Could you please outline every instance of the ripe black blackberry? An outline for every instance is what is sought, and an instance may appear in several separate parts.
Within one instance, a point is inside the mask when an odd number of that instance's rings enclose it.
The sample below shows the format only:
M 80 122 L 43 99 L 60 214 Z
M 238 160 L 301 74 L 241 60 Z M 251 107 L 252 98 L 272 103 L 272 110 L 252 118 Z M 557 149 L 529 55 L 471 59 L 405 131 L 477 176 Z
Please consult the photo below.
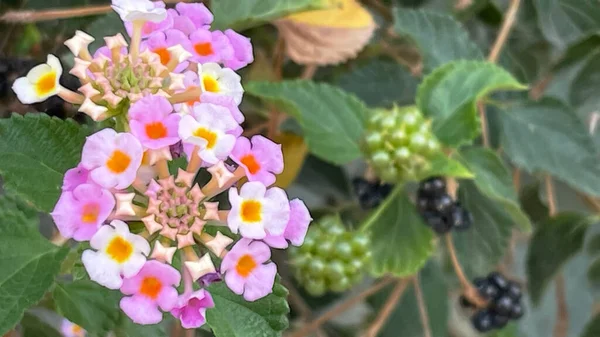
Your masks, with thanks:
M 460 230 L 464 230 L 470 227 L 473 221 L 472 216 L 459 202 L 453 200 L 446 190 L 446 185 L 445 180 L 441 177 L 433 177 L 420 182 L 417 194 L 417 207 L 420 213 L 430 227 L 438 234 L 444 234 L 453 229 Z
M 377 207 L 392 191 L 393 185 L 379 182 L 375 182 L 369 181 L 363 178 L 358 177 L 358 178 L 353 179 L 352 184 L 360 204 L 363 209 L 372 209 Z
M 485 278 L 478 278 L 474 280 L 474 284 L 482 297 L 488 301 L 488 306 L 477 311 L 473 315 L 471 319 L 475 329 L 480 332 L 488 332 L 495 329 L 501 329 L 508 324 L 509 320 L 516 320 L 522 317 L 524 313 L 524 309 L 521 303 L 522 292 L 521 287 L 518 283 L 508 280 L 501 274 L 497 272 L 492 272 Z M 463 307 L 472 309 L 476 307 L 465 298 L 461 296 L 460 303 Z

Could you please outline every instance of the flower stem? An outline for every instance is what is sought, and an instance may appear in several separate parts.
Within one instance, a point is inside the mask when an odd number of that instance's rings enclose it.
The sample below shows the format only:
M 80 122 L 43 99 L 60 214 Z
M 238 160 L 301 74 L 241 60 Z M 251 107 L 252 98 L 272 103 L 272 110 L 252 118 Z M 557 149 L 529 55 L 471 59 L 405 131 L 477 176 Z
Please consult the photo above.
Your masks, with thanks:
M 365 334 L 365 337 L 376 337 L 387 321 L 390 315 L 396 307 L 403 294 L 406 289 L 408 284 L 408 280 L 402 279 L 398 279 L 397 283 L 385 304 L 383 308 L 379 313 L 376 320 L 372 323 Z
M 426 306 L 418 275 L 417 275 L 412 279 L 415 290 L 415 293 L 419 310 L 423 331 L 423 337 L 432 337 L 432 335 L 430 327 L 428 314 Z
M 452 262 L 453 267 L 461 285 L 463 291 L 463 295 L 472 303 L 478 307 L 484 307 L 487 305 L 487 301 L 482 298 L 477 291 L 466 277 L 462 268 L 458 260 L 454 244 L 452 238 L 451 234 L 446 234 L 445 237 L 446 246 Z
M 309 335 L 316 330 L 322 325 L 335 317 L 351 308 L 366 298 L 372 295 L 396 280 L 393 278 L 386 278 L 373 285 L 369 288 L 358 294 L 353 297 L 347 299 L 332 309 L 328 311 L 310 323 L 290 334 L 289 337 L 304 337 Z
M 186 169 L 187 172 L 192 173 L 196 173 L 199 169 L 202 163 L 202 161 L 198 154 L 199 148 L 198 146 L 194 146 L 191 158 Z
M 171 175 L 170 174 L 167 161 L 166 159 L 160 159 L 160 160 L 156 162 L 156 167 L 158 171 L 159 175 L 160 178 L 163 179 L 167 178 Z
M 83 103 L 85 99 L 83 95 L 77 93 L 65 88 L 61 87 L 60 87 L 58 91 L 57 95 L 65 101 L 70 103 L 73 104 L 77 104 L 79 105 Z

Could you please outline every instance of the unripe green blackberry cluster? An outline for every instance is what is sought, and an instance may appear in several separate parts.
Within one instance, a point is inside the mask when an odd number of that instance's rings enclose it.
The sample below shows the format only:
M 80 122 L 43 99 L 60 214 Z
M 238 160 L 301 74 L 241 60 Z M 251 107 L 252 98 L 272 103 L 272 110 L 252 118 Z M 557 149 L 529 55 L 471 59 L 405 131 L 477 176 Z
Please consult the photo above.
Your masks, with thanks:
M 395 107 L 390 110 L 376 109 L 368 122 L 363 148 L 368 160 L 381 180 L 392 183 L 410 180 L 418 180 L 426 174 L 430 166 L 430 161 L 433 156 L 441 153 L 441 145 L 431 131 L 431 123 L 424 118 L 415 106 L 401 107 Z
M 338 216 L 329 216 L 311 224 L 303 245 L 298 248 L 290 249 L 290 256 L 296 278 L 311 296 L 320 296 L 329 291 L 342 292 L 361 282 L 367 270 L 371 255 L 370 248 L 370 239 L 366 234 L 356 231 L 350 231 L 345 228 Z

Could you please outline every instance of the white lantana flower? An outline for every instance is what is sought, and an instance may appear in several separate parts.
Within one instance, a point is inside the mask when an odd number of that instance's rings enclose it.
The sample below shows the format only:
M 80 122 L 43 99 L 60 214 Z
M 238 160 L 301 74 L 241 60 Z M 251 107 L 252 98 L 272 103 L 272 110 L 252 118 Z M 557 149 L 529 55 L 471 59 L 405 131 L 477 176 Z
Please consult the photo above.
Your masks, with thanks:
M 146 0 L 112 0 L 112 7 L 120 16 L 122 20 L 126 22 L 141 21 L 149 21 L 157 23 L 166 19 L 167 13 L 166 8 L 156 7 L 152 1 Z
M 21 102 L 25 104 L 31 104 L 41 102 L 58 93 L 60 87 L 59 82 L 63 70 L 59 59 L 55 56 L 51 54 L 47 56 L 47 63 L 36 66 L 29 71 L 26 77 L 22 77 L 15 80 L 12 88 Z
M 208 92 L 225 95 L 232 97 L 238 106 L 241 103 L 244 91 L 244 90 L 241 84 L 241 77 L 230 68 L 222 68 L 218 63 L 206 63 L 202 64 L 198 64 L 198 73 L 200 81 L 200 85 L 203 92 Z
M 110 225 L 103 225 L 93 237 L 90 242 L 91 247 L 98 251 L 88 250 L 84 251 L 82 257 L 82 261 L 90 277 L 90 279 L 110 289 L 119 289 L 123 282 L 123 276 L 127 278 L 135 276 L 141 269 L 146 262 L 146 258 L 150 253 L 150 246 L 146 239 L 138 235 L 130 233 L 128 226 L 123 222 L 119 220 L 113 220 Z

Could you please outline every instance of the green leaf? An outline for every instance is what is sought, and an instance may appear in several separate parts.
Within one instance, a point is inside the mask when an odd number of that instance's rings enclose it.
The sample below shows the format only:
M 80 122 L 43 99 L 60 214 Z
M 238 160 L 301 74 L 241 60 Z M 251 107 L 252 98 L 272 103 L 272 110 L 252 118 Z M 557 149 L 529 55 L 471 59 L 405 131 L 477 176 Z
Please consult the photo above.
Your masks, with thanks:
M 108 332 L 118 323 L 119 317 L 119 305 L 120 293 L 108 289 L 101 286 L 94 282 L 87 280 L 81 280 L 70 283 L 57 283 L 52 293 L 56 304 L 58 312 L 72 322 L 79 325 L 89 332 L 96 334 L 100 334 Z
M 234 294 L 224 283 L 216 283 L 210 286 L 208 290 L 211 294 L 215 303 L 215 307 L 207 310 L 207 322 L 213 331 L 216 337 L 277 337 L 281 335 L 281 331 L 286 330 L 289 324 L 287 317 L 289 309 L 286 299 L 288 293 L 286 288 L 277 281 L 274 286 L 273 293 L 255 302 L 247 302 L 241 296 Z
M 419 273 L 419 279 L 429 319 L 432 336 L 446 336 L 449 314 L 448 297 L 447 292 L 448 290 L 443 273 L 438 264 L 431 259 Z M 403 295 L 399 303 L 392 312 L 386 323 L 377 336 L 380 337 L 423 337 L 423 331 L 414 288 L 412 284 Z M 369 298 L 369 302 L 373 307 L 375 312 L 379 312 L 389 298 L 393 286 L 390 286 Z
M 214 29 L 219 29 L 223 30 L 229 28 L 240 30 L 246 29 L 298 12 L 323 8 L 326 3 L 322 0 L 246 0 L 242 1 L 234 0 L 218 0 L 211 3 L 211 9 L 214 15 L 215 19 L 212 25 Z
M 150 325 L 140 325 L 135 323 L 128 317 L 122 312 L 119 326 L 115 328 L 114 332 L 116 337 L 164 337 L 168 335 L 168 330 L 169 318 L 165 319 L 162 323 L 158 324 Z M 167 315 L 164 316 L 168 317 Z
M 0 335 L 4 334 L 15 326 L 21 318 L 26 309 L 39 302 L 53 283 L 55 276 L 58 272 L 62 261 L 69 250 L 54 246 L 40 235 L 37 228 L 39 224 L 37 218 L 33 218 L 19 209 L 19 205 L 5 196 L 0 196 L 0 271 L 0 331 Z
M 587 274 L 588 280 L 590 282 L 591 286 L 597 289 L 600 288 L 600 258 L 595 260 L 590 264 Z
M 502 147 L 510 159 L 519 167 L 530 172 L 542 171 L 547 172 L 564 181 L 576 189 L 600 197 L 600 165 L 598 161 L 598 155 L 593 142 L 586 129 L 574 113 L 566 106 L 556 100 L 545 99 L 538 102 L 526 102 L 512 107 L 501 114 L 502 128 Z M 573 167 L 576 162 L 577 168 Z
M 483 55 L 480 49 L 470 38 L 467 32 L 461 24 L 449 15 L 430 11 L 418 10 L 411 10 L 399 7 L 394 9 L 394 29 L 399 34 L 408 36 L 416 43 L 422 54 L 424 65 L 424 72 L 428 73 L 432 71 L 436 68 L 449 62 L 462 59 L 471 60 L 483 60 Z
M 595 337 L 600 336 L 600 314 L 598 314 L 590 320 L 590 321 L 586 326 L 584 331 L 582 335 L 582 337 Z
M 472 215 L 474 220 L 471 228 L 463 232 L 453 232 L 453 237 L 459 260 L 468 276 L 472 278 L 489 273 L 502 258 L 507 247 L 514 227 L 514 222 L 501 204 L 485 195 L 478 189 L 473 181 L 460 181 L 459 198 L 461 203 Z
M 474 173 L 475 177 L 474 182 L 482 193 L 493 200 L 501 204 L 512 218 L 513 222 L 519 225 L 522 230 L 527 231 L 531 231 L 531 224 L 526 214 L 521 210 L 519 201 L 516 193 L 513 187 L 512 175 L 503 162 L 493 150 L 476 147 L 467 149 L 461 152 L 462 157 L 466 166 Z
M 518 324 L 510 324 L 504 328 L 500 330 L 487 335 L 489 337 L 518 337 L 520 336 L 518 332 L 517 325 Z
M 443 155 L 438 155 L 431 159 L 430 163 L 431 167 L 427 171 L 427 176 L 440 176 L 460 178 L 473 178 L 474 176 L 472 172 L 459 161 L 453 158 Z M 421 177 L 422 180 L 428 177 Z
M 597 73 L 600 73 L 600 53 L 596 52 L 595 55 L 588 60 L 575 78 L 572 84 L 570 98 L 572 104 L 576 107 L 585 109 L 585 112 L 597 111 L 600 106 L 600 98 L 597 92 L 594 88 L 598 88 L 600 85 L 600 78 Z
M 44 114 L 31 114 L 23 116 L 15 115 L 8 119 L 0 119 L 0 173 L 4 179 L 6 189 L 17 194 L 29 204 L 38 210 L 48 212 L 52 210 L 60 194 L 63 176 L 66 171 L 79 163 L 82 146 L 88 133 L 86 128 L 81 127 L 71 120 L 64 121 L 57 118 L 52 118 Z
M 424 115 L 433 119 L 432 127 L 435 134 L 441 142 L 449 146 L 456 147 L 463 144 L 468 144 L 480 134 L 480 124 L 476 106 L 476 103 L 492 92 L 503 90 L 522 90 L 526 88 L 515 79 L 511 74 L 494 64 L 488 62 L 472 61 L 457 61 L 445 65 L 435 70 L 424 79 L 418 89 L 417 98 L 417 105 Z
M 428 228 L 401 186 L 399 184 L 386 200 L 369 217 L 362 225 L 361 229 L 370 232 L 372 242 L 377 243 L 370 248 L 373 255 L 372 269 L 373 273 L 378 276 L 390 273 L 401 277 L 415 274 L 419 270 L 420 270 L 434 251 L 434 236 L 432 231 Z
M 592 31 L 596 31 L 600 29 L 600 7 L 595 0 L 534 0 L 534 4 L 537 11 L 538 21 L 541 30 L 545 37 L 555 45 L 560 48 L 564 48 L 582 38 Z
M 20 323 L 22 330 L 21 337 L 62 337 L 62 334 L 57 331 L 56 329 L 32 314 L 30 313 L 25 313 L 23 318 Z
M 414 77 L 400 64 L 376 59 L 363 66 L 355 68 L 339 77 L 337 83 L 341 88 L 355 95 L 366 103 L 369 107 L 385 107 L 390 108 L 394 103 L 401 106 L 414 104 L 418 80 Z
M 246 92 L 278 104 L 287 113 L 298 119 L 303 129 L 309 149 L 314 154 L 327 161 L 338 164 L 343 164 L 361 157 L 361 152 L 359 144 L 363 134 L 365 121 L 368 111 L 363 102 L 336 87 L 326 84 L 318 84 L 310 81 L 296 80 L 297 81 L 269 82 L 251 82 L 246 85 Z
M 536 182 L 525 187 L 521 191 L 519 197 L 521 205 L 522 210 L 526 213 L 531 220 L 536 225 L 543 222 L 547 220 L 549 216 L 549 211 L 548 207 L 544 204 L 540 196 L 540 184 Z
M 527 271 L 528 287 L 532 301 L 536 305 L 539 303 L 546 288 L 555 275 L 566 262 L 575 255 L 582 250 L 586 231 L 589 226 L 594 223 L 595 219 L 580 214 L 568 212 L 560 214 L 539 225 L 534 233 L 528 250 L 526 267 Z

